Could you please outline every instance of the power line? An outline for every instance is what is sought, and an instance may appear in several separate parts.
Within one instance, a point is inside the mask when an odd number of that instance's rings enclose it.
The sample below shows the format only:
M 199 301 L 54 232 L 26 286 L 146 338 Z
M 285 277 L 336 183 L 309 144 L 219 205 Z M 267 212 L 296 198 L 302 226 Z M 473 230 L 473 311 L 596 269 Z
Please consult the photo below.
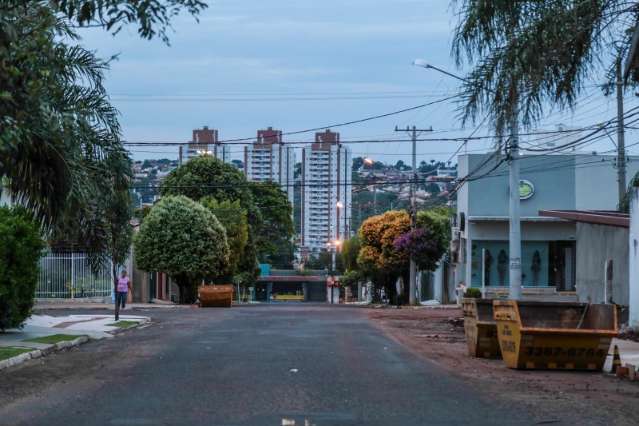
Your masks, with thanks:
M 440 138 L 417 138 L 416 141 L 423 142 L 453 142 L 476 141 L 502 138 L 510 135 L 485 135 L 481 136 L 467 136 Z M 552 135 L 581 132 L 595 128 L 600 131 L 611 126 L 615 123 L 612 119 L 612 123 L 608 123 L 604 126 L 597 127 L 594 125 L 586 127 L 574 129 L 566 129 L 550 131 L 542 131 L 526 133 L 521 133 L 520 136 Z M 204 143 L 193 142 L 163 141 L 141 141 L 122 141 L 123 145 L 128 146 L 175 146 L 197 144 L 201 145 Z M 394 138 L 386 138 L 384 139 L 363 139 L 341 140 L 339 144 L 381 143 L 398 142 L 412 142 L 412 139 Z M 287 141 L 282 144 L 289 146 L 301 145 L 300 146 L 316 143 L 315 141 Z M 223 145 L 233 145 L 239 143 L 228 142 L 219 140 L 218 144 Z M 250 144 L 250 142 L 243 142 L 242 145 Z M 318 128 L 312 131 L 322 129 Z

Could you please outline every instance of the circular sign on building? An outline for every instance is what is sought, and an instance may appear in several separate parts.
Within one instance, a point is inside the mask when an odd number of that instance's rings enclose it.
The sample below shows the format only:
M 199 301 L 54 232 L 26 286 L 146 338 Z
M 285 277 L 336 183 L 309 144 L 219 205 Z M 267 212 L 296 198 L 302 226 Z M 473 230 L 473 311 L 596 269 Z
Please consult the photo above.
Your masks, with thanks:
M 520 200 L 525 200 L 529 199 L 534 195 L 535 191 L 534 185 L 530 181 L 526 180 L 520 180 L 519 185 L 519 192 Z

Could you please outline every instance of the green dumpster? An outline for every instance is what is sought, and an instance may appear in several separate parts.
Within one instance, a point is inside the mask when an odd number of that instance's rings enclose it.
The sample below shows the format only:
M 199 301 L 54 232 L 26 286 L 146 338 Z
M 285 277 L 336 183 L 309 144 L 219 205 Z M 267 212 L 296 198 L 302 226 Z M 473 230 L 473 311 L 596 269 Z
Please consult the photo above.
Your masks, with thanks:
M 496 322 L 493 317 L 493 307 L 492 300 L 472 298 L 464 298 L 462 302 L 464 317 L 464 327 L 469 356 L 473 357 L 496 358 L 501 358 L 501 354 L 497 334 Z
M 618 334 L 618 322 L 616 305 L 552 302 L 538 302 L 503 300 L 493 300 L 494 319 L 497 323 L 497 333 L 503 359 L 509 368 L 526 369 L 597 370 L 602 370 L 612 339 Z

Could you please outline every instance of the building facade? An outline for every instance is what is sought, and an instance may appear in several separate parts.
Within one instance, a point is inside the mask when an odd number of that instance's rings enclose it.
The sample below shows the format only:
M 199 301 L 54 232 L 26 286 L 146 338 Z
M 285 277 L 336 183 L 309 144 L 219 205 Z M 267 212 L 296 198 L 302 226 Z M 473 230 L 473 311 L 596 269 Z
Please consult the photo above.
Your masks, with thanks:
M 286 194 L 292 207 L 294 200 L 294 169 L 295 157 L 294 148 L 286 145 L 282 139 L 282 134 L 281 130 L 276 130 L 269 126 L 266 130 L 258 130 L 256 141 L 251 145 L 245 147 L 244 156 L 244 171 L 248 181 L 263 182 L 270 181 L 279 184 L 281 188 Z
M 629 238 L 628 242 L 629 256 L 629 271 L 628 275 L 629 281 L 629 325 L 639 331 L 639 186 L 635 181 L 635 186 L 632 190 L 632 195 L 630 203 Z
M 332 240 L 343 240 L 349 238 L 350 234 L 352 195 L 352 156 L 350 150 L 340 143 L 340 137 L 339 133 L 328 131 L 315 134 L 315 141 L 310 148 L 304 148 L 302 155 L 302 192 L 301 225 L 301 246 L 311 252 L 316 252 L 327 248 L 327 244 Z
M 580 235 L 577 223 L 563 218 L 541 215 L 541 210 L 617 210 L 617 174 L 613 156 L 572 154 L 568 155 L 541 155 L 520 157 L 521 179 L 520 183 L 522 255 L 521 262 L 523 291 L 545 293 L 579 294 L 577 239 Z M 488 154 L 472 154 L 459 156 L 459 176 L 465 176 L 472 172 L 477 176 L 488 175 L 466 182 L 457 193 L 457 212 L 453 225 L 451 249 L 453 283 L 471 287 L 484 287 L 490 290 L 509 287 L 509 244 L 508 167 L 506 162 L 497 165 L 501 158 L 490 158 Z M 628 157 L 627 176 L 632 177 L 639 169 L 638 158 Z
M 229 145 L 219 143 L 218 130 L 216 129 L 209 129 L 207 125 L 200 129 L 194 129 L 192 133 L 192 139 L 187 146 L 185 156 L 186 161 L 201 155 L 210 155 L 226 163 L 231 162 L 230 153 L 230 149 Z

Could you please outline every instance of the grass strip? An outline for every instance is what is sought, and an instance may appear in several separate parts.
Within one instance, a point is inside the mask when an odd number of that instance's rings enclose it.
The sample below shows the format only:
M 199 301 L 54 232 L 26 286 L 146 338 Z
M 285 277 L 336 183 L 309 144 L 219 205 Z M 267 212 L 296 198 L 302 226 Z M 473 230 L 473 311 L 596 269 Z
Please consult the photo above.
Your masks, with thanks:
M 30 348 L 16 347 L 0 347 L 0 361 L 8 359 L 27 352 L 33 351 L 34 350 Z
M 35 338 L 24 340 L 26 342 L 30 342 L 46 344 L 54 344 L 65 341 L 72 341 L 82 336 L 78 335 L 55 334 L 53 335 L 43 336 Z
M 108 324 L 106 325 L 111 326 L 112 326 L 124 329 L 132 327 L 138 324 L 138 322 L 136 321 L 132 321 L 122 320 L 114 323 Z

